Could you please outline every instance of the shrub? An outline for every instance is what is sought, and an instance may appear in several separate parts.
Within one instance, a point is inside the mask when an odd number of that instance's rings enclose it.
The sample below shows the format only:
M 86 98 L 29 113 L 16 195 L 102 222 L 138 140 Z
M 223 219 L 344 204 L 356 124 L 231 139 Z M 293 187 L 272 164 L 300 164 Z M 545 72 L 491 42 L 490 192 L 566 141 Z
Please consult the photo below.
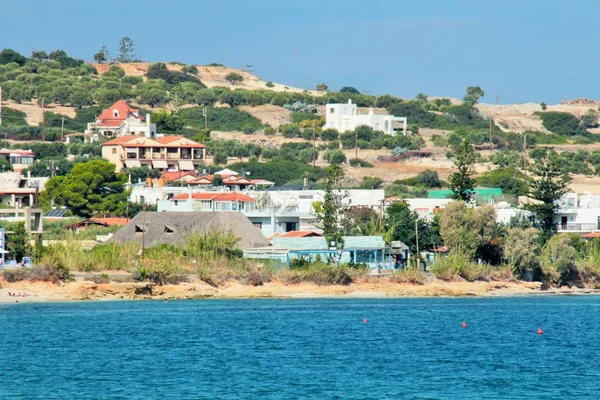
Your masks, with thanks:
M 571 245 L 571 238 L 566 235 L 556 235 L 547 242 L 542 251 L 540 259 L 540 268 L 546 280 L 551 283 L 558 284 L 563 284 L 569 279 L 570 275 L 576 272 L 576 267 L 575 262 L 576 252 L 575 248 Z
M 352 269 L 345 265 L 336 265 L 321 263 L 313 263 L 306 266 L 299 267 L 292 269 L 283 269 L 278 272 L 278 277 L 285 283 L 294 283 L 307 282 L 314 283 L 318 285 L 346 285 L 352 283 L 354 280 Z
M 541 118 L 543 127 L 553 133 L 563 136 L 572 136 L 580 134 L 590 134 L 581 126 L 580 121 L 577 117 L 569 113 L 561 112 L 545 112 L 536 114 Z
M 264 265 L 260 264 L 256 264 L 251 266 L 245 278 L 245 284 L 252 286 L 262 286 L 266 282 L 270 282 L 271 278 L 271 271 L 268 271 Z
M 325 154 L 325 160 L 329 163 L 333 165 L 338 165 L 343 163 L 346 162 L 346 157 L 344 153 L 340 150 L 328 150 Z
M 412 284 L 421 285 L 425 283 L 425 277 L 423 273 L 414 268 L 409 268 L 405 269 L 400 269 L 396 271 L 389 278 L 392 283 L 405 284 Z
M 356 158 L 354 158 L 349 160 L 349 164 L 354 167 L 369 168 L 373 168 L 373 164 L 370 163 L 364 160 Z
M 271 81 L 267 81 L 265 84 L 265 86 L 269 88 L 273 88 L 275 86 L 273 82 Z
M 335 129 L 331 128 L 326 128 L 328 129 L 324 129 L 321 133 L 320 136 L 323 141 L 329 141 L 338 140 L 339 136 L 339 132 Z
M 377 189 L 381 188 L 383 183 L 383 179 L 379 178 L 379 177 L 363 176 L 361 181 L 358 187 L 358 189 Z
M 275 135 L 276 133 L 275 129 L 270 126 L 267 126 L 264 130 L 264 135 L 271 136 Z
M 302 132 L 298 126 L 294 124 L 288 124 L 284 125 L 280 125 L 279 130 L 285 138 L 293 138 L 300 137 Z

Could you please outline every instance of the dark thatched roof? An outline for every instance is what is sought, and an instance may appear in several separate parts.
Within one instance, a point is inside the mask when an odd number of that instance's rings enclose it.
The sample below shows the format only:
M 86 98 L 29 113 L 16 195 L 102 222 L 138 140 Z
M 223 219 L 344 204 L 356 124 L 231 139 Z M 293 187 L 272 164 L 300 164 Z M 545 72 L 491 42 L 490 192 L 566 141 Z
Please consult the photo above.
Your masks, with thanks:
M 190 232 L 198 232 L 202 233 L 214 229 L 231 230 L 240 239 L 239 248 L 243 249 L 269 246 L 270 242 L 265 238 L 261 231 L 257 228 L 240 212 L 145 212 L 141 212 L 127 224 L 117 231 L 111 240 L 117 242 L 137 241 L 141 244 L 144 239 L 146 249 L 158 244 L 183 244 L 184 236 Z M 141 233 L 144 225 L 145 218 L 145 232 Z

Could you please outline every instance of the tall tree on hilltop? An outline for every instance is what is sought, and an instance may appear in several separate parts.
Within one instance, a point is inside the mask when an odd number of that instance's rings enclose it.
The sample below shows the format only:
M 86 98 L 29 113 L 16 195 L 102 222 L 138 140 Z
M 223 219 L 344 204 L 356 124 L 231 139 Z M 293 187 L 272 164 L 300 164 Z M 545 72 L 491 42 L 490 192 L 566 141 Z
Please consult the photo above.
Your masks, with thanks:
M 99 63 L 104 63 L 109 61 L 110 59 L 110 55 L 108 50 L 106 46 L 104 44 L 101 49 L 94 55 L 94 60 Z
M 134 61 L 135 57 L 135 45 L 132 39 L 128 37 L 124 37 L 120 40 L 117 61 L 124 63 L 128 63 Z
M 463 140 L 457 148 L 456 151 L 456 157 L 454 163 L 455 172 L 450 175 L 450 189 L 452 190 L 454 199 L 469 202 L 472 198 L 476 182 L 472 177 L 475 172 L 474 168 L 475 160 L 475 156 L 473 148 L 467 140 Z
M 541 238 L 543 242 L 547 241 L 556 231 L 556 226 L 554 223 L 554 219 L 558 206 L 556 203 L 567 190 L 568 176 L 562 172 L 555 158 L 537 159 L 531 169 L 536 178 L 530 184 L 530 197 L 542 203 L 536 204 L 529 204 L 524 207 L 535 215 L 536 223 L 542 231 Z
M 476 104 L 481 97 L 485 96 L 485 92 L 478 86 L 469 86 L 466 90 L 466 94 L 463 99 L 465 103 L 468 103 L 473 105 Z

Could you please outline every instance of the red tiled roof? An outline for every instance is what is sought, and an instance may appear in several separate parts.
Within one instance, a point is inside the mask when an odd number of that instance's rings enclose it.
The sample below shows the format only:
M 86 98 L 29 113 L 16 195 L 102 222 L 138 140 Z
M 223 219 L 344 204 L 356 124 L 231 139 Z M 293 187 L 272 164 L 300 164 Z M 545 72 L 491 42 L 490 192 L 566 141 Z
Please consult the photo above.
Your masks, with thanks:
M 166 182 L 171 182 L 169 181 L 177 180 L 186 176 L 190 176 L 197 177 L 197 173 L 192 171 L 164 171 L 161 176 L 165 179 Z
M 235 192 L 229 193 L 222 193 L 204 192 L 199 193 L 192 193 L 192 200 L 202 200 L 225 201 L 250 202 L 256 202 L 253 198 L 243 194 Z M 171 198 L 174 200 L 186 200 L 190 197 L 188 193 L 182 193 Z
M 89 221 L 96 222 L 101 224 L 105 224 L 109 226 L 120 226 L 125 225 L 129 222 L 128 218 L 108 217 L 105 218 L 90 218 Z
M 127 135 L 125 136 L 119 137 L 107 142 L 103 143 L 102 146 L 115 145 L 122 145 L 127 143 L 132 140 L 142 138 L 142 136 L 136 135 Z
M 142 120 L 143 118 L 137 114 L 138 110 L 130 107 L 127 103 L 122 100 L 120 100 L 108 108 L 103 110 L 103 111 L 97 119 L 101 122 L 98 124 L 104 126 L 104 124 L 109 123 L 113 124 L 115 123 L 110 121 L 120 121 L 116 126 L 120 125 L 121 122 L 128 118 L 129 114 L 136 114 L 135 118 Z M 119 116 L 115 117 L 113 113 L 115 109 L 119 111 Z
M 600 232 L 589 232 L 591 233 L 584 234 L 583 233 L 582 238 L 591 239 L 596 238 L 600 238 Z
M 96 127 L 100 128 L 105 127 L 120 127 L 123 122 L 123 120 L 117 119 L 106 119 L 104 120 L 100 120 L 100 122 L 96 124 Z
M 291 231 L 279 235 L 278 237 L 322 237 L 322 235 L 316 232 L 312 231 Z
M 168 135 L 160 138 L 154 139 L 158 142 L 162 144 L 167 144 L 183 138 L 182 136 L 174 135 Z

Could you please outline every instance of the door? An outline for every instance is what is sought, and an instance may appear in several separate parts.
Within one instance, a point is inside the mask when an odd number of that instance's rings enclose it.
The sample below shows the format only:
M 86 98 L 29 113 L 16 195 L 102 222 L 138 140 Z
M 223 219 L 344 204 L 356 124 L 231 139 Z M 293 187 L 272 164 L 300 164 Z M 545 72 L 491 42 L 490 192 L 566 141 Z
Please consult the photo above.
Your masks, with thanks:
M 566 216 L 562 216 L 561 219 L 561 229 L 563 230 L 567 230 L 568 221 L 568 217 Z

